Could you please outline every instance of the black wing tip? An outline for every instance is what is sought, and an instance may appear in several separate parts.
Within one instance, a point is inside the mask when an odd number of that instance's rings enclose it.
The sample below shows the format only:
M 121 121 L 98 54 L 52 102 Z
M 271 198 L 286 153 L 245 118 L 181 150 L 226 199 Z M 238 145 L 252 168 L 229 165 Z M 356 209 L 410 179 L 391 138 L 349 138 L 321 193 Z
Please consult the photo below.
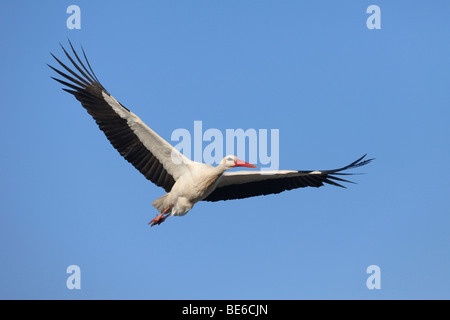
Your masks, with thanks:
M 346 166 L 342 168 L 336 170 L 332 170 L 332 171 L 337 172 L 355 168 L 363 166 L 368 164 L 375 160 L 375 158 L 371 158 L 369 159 L 363 160 L 367 155 L 368 154 L 364 154 L 363 156 Z
M 364 159 L 367 155 L 368 154 L 364 154 L 364 155 L 355 161 L 344 167 L 336 170 L 332 170 L 327 172 L 328 178 L 325 182 L 329 183 L 330 179 L 336 180 L 348 183 L 357 184 L 357 183 L 352 181 L 336 177 L 336 175 L 348 175 L 363 174 L 361 173 L 344 173 L 340 172 L 343 171 L 360 167 L 364 166 L 370 163 L 376 159 L 372 158 L 364 160 Z M 334 181 L 331 184 L 344 188 L 347 188 L 344 186 L 339 184 Z
M 72 57 L 61 42 L 58 42 L 61 48 L 65 55 L 69 60 L 75 68 L 75 69 L 70 68 L 67 66 L 51 52 L 49 52 L 55 61 L 69 73 L 80 81 L 88 85 L 99 85 L 103 89 L 97 77 L 93 71 L 86 56 L 84 49 L 81 47 L 85 62 L 81 61 L 72 43 L 69 38 L 67 40 L 75 58 Z M 48 64 L 47 65 L 55 71 L 61 74 L 60 71 Z M 86 68 L 85 63 L 88 66 L 89 70 Z M 78 73 L 74 72 L 78 70 Z
M 320 174 L 323 178 L 322 182 L 329 184 L 346 189 L 347 187 L 337 182 L 337 181 L 347 183 L 357 184 L 357 183 L 349 180 L 338 177 L 339 176 L 348 176 L 360 174 L 364 173 L 359 173 L 341 172 L 343 171 L 360 167 L 368 164 L 372 162 L 376 158 L 372 158 L 364 160 L 367 155 L 368 154 L 364 154 L 364 155 L 346 166 L 338 169 L 332 170 L 316 170 L 307 172 L 305 171 L 301 171 L 299 172 L 310 174 L 315 171 L 320 171 Z
M 67 52 L 64 46 L 61 42 L 58 42 L 58 45 L 59 43 L 61 49 L 65 52 Z M 72 44 L 69 38 L 67 38 L 67 40 L 71 48 L 73 48 Z M 53 58 L 54 57 L 52 53 L 49 54 L 52 54 Z
M 363 173 L 344 173 L 341 171 L 352 169 L 366 165 L 370 163 L 376 159 L 374 158 L 363 160 L 367 155 L 368 154 L 366 154 L 361 157 L 346 166 L 342 167 L 338 169 L 330 170 L 307 170 L 309 171 L 301 170 L 297 172 L 301 173 L 305 173 L 306 174 L 311 173 L 317 171 L 322 172 L 320 173 L 324 174 L 348 175 L 361 174 Z

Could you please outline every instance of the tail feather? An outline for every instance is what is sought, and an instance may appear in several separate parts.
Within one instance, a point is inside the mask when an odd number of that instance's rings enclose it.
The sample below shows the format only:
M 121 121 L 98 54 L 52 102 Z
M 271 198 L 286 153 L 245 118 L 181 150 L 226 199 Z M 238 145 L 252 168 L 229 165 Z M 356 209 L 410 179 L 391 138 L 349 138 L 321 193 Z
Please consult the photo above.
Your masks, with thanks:
M 168 205 L 166 204 L 165 203 L 165 202 L 167 198 L 168 194 L 166 194 L 153 201 L 152 205 L 161 213 L 166 209 Z

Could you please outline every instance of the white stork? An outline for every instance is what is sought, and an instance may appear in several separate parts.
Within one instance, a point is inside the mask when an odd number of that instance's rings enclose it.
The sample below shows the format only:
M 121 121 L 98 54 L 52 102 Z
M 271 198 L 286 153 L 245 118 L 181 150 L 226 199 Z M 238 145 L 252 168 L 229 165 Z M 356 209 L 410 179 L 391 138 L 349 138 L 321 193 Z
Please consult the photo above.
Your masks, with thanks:
M 307 187 L 320 187 L 325 183 L 346 188 L 335 181 L 350 182 L 337 176 L 342 175 L 352 175 L 341 171 L 362 166 L 374 159 L 363 160 L 364 156 L 344 167 L 333 170 L 309 170 L 305 171 L 289 170 L 268 172 L 246 171 L 225 172 L 229 169 L 236 167 L 257 167 L 240 160 L 234 155 L 227 156 L 215 167 L 211 165 L 192 161 L 188 159 L 152 130 L 138 117 L 116 100 L 100 83 L 92 69 L 82 47 L 83 55 L 89 70 L 81 60 L 69 40 L 74 57 L 71 57 L 61 44 L 62 50 L 78 72 L 68 67 L 52 54 L 52 56 L 67 73 L 48 65 L 56 72 L 66 80 L 53 79 L 66 86 L 63 90 L 72 94 L 95 120 L 110 142 L 119 153 L 149 180 L 164 189 L 167 193 L 151 203 L 159 212 L 155 218 L 148 223 L 152 226 L 158 225 L 171 215 L 181 216 L 186 214 L 198 201 L 214 201 L 238 199 L 262 195 L 274 194 L 293 189 Z

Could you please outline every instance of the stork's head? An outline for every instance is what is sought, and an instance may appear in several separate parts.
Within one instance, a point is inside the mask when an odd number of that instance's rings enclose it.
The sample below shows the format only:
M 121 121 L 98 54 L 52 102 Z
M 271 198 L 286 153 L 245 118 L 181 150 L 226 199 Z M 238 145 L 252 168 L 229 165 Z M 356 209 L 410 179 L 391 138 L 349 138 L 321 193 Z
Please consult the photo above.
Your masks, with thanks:
M 236 156 L 232 155 L 227 155 L 221 162 L 221 163 L 227 170 L 236 167 L 242 167 L 257 168 L 257 167 L 253 165 L 239 159 Z

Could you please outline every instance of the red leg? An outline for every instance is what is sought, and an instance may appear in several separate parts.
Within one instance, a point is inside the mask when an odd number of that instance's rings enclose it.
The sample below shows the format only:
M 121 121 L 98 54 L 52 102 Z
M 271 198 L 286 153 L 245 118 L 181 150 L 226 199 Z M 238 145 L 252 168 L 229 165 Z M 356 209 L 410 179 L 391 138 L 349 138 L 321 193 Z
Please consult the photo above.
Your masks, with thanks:
M 147 224 L 151 224 L 151 227 L 155 226 L 153 225 L 158 225 L 165 221 L 166 218 L 170 216 L 170 211 L 168 214 L 167 211 L 169 211 L 172 207 L 173 206 L 169 206 L 160 214 L 156 216 L 153 220 L 152 220 Z

